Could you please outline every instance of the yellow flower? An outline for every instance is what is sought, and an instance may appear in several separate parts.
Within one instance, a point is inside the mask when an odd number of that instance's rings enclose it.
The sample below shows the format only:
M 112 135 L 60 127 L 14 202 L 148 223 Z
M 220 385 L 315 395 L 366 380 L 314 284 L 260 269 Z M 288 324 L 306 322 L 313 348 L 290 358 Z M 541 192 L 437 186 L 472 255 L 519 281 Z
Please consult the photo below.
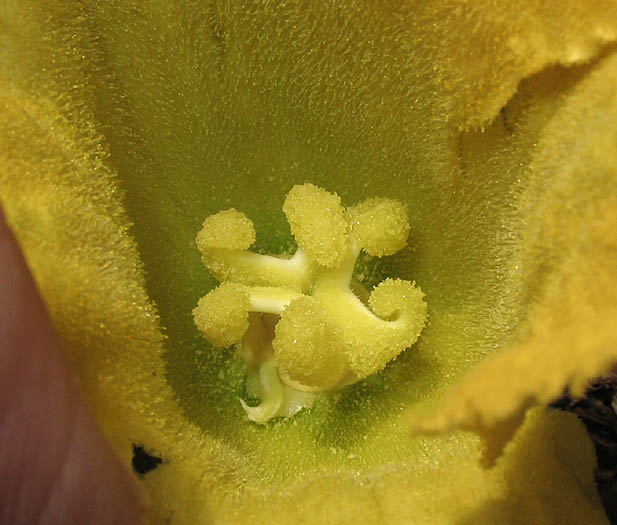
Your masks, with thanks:
M 0 198 L 19 237 L 93 409 L 113 445 L 129 464 L 135 443 L 163 461 L 144 477 L 155 521 L 237 523 L 277 522 L 376 523 L 606 523 L 593 481 L 594 455 L 583 428 L 573 416 L 540 408 L 568 386 L 580 392 L 586 380 L 606 370 L 617 358 L 617 191 L 617 5 L 611 1 L 436 1 L 431 3 L 181 2 L 7 1 L 0 10 Z M 210 349 L 194 327 L 190 310 L 215 283 L 202 266 L 193 240 L 204 218 L 222 209 L 239 208 L 254 221 L 261 249 L 282 252 L 291 240 L 279 205 L 292 185 L 309 181 L 355 203 L 373 195 L 399 199 L 409 207 L 411 228 L 409 247 L 382 262 L 381 272 L 420 283 L 427 298 L 429 321 L 418 343 L 380 373 L 344 390 L 338 398 L 323 396 L 310 411 L 263 427 L 242 420 L 243 367 L 228 352 Z

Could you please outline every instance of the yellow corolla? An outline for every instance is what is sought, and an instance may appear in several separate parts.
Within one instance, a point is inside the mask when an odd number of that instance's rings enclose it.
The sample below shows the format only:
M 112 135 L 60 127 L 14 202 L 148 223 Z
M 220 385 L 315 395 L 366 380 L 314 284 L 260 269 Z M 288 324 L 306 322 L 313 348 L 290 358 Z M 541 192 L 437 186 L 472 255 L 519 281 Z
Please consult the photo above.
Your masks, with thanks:
M 19 238 L 94 411 L 110 441 L 128 464 L 136 444 L 163 462 L 141 479 L 151 495 L 153 521 L 181 523 L 607 523 L 593 480 L 594 448 L 575 417 L 543 407 L 567 386 L 580 393 L 586 382 L 617 361 L 617 4 L 613 1 L 535 1 L 333 2 L 104 2 L 7 0 L 0 9 L 0 199 Z M 210 345 L 195 326 L 192 311 L 218 283 L 203 265 L 195 239 L 206 218 L 232 208 L 250 218 L 256 233 L 255 251 L 275 255 L 294 253 L 293 237 L 281 207 L 292 188 L 308 183 L 339 197 L 344 204 L 399 201 L 407 210 L 410 235 L 395 254 L 359 260 L 355 275 L 372 285 L 380 281 L 418 283 L 427 306 L 427 322 L 413 346 L 367 367 L 346 387 L 344 372 L 324 366 L 309 374 L 291 357 L 284 372 L 301 385 L 314 380 L 312 407 L 258 424 L 247 420 L 241 400 L 250 397 L 245 360 L 238 352 Z M 304 327 L 330 311 L 306 297 L 295 320 Z M 315 256 L 336 259 L 336 249 Z

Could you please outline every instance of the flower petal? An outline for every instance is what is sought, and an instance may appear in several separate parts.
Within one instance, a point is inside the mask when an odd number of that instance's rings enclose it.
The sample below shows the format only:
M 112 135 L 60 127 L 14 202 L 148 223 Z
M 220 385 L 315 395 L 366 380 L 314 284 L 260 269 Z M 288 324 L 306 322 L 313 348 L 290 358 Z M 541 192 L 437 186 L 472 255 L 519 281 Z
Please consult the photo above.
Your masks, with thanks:
M 561 5 L 545 43 L 524 28 L 527 19 L 539 22 L 541 9 L 509 4 L 511 13 L 441 4 L 424 12 L 384 12 L 337 4 L 326 11 L 263 3 L 238 12 L 211 4 L 95 2 L 9 3 L 1 15 L 22 12 L 4 22 L 2 61 L 5 102 L 0 190 L 57 323 L 73 352 L 96 413 L 128 462 L 132 442 L 160 454 L 164 462 L 144 479 L 153 495 L 157 519 L 267 521 L 289 515 L 314 517 L 317 511 L 333 521 L 392 520 L 403 517 L 458 519 L 471 507 L 485 519 L 500 506 L 505 517 L 519 512 L 508 501 L 526 500 L 529 523 L 546 513 L 574 521 L 601 522 L 602 516 L 591 492 L 591 449 L 574 418 L 539 415 L 506 462 L 501 478 L 478 468 L 478 444 L 472 435 L 408 440 L 401 409 L 412 404 L 419 409 L 480 358 L 502 345 L 522 314 L 498 302 L 509 284 L 502 267 L 513 253 L 498 227 L 519 168 L 496 170 L 488 186 L 483 177 L 467 179 L 459 164 L 459 136 L 451 128 L 487 123 L 525 75 L 555 61 L 569 63 L 590 58 L 612 38 L 610 7 L 582 10 Z M 259 430 L 240 421 L 236 399 L 243 377 L 231 357 L 212 351 L 195 335 L 189 311 L 213 281 L 204 275 L 193 240 L 205 215 L 233 205 L 242 206 L 263 236 L 261 248 L 285 249 L 279 202 L 292 184 L 309 180 L 341 193 L 350 203 L 374 194 L 405 199 L 412 213 L 412 248 L 390 264 L 403 278 L 416 277 L 430 297 L 431 322 L 415 353 L 404 355 L 379 377 L 316 407 L 309 417 Z M 533 467 L 521 463 L 536 437 L 549 448 L 532 448 L 548 476 L 526 485 Z M 525 42 L 534 42 L 532 55 L 519 41 L 506 50 L 509 21 Z M 470 35 L 483 42 L 482 53 L 464 55 Z M 154 299 L 169 339 L 164 343 L 150 299 Z M 573 456 L 576 449 L 584 460 L 561 465 L 557 458 Z M 146 283 L 129 230 L 135 237 L 146 272 Z M 117 193 L 125 188 L 129 222 Z M 557 444 L 555 430 L 570 439 Z M 482 141 L 469 150 L 481 156 Z M 486 81 L 491 66 L 500 72 Z
M 522 228 L 520 234 L 520 255 L 512 264 L 512 271 L 520 272 L 522 287 L 515 292 L 522 302 L 529 305 L 526 321 L 520 330 L 518 342 L 488 358 L 452 391 L 434 414 L 421 418 L 414 416 L 412 426 L 415 432 L 438 432 L 460 429 L 475 430 L 489 439 L 487 462 L 493 461 L 521 421 L 523 411 L 532 404 L 549 402 L 569 387 L 576 396 L 582 394 L 587 381 L 601 374 L 617 361 L 617 335 L 614 322 L 617 315 L 617 212 L 617 93 L 617 57 L 614 53 L 604 59 L 566 96 L 542 133 L 531 160 L 529 179 L 520 196 L 519 211 Z

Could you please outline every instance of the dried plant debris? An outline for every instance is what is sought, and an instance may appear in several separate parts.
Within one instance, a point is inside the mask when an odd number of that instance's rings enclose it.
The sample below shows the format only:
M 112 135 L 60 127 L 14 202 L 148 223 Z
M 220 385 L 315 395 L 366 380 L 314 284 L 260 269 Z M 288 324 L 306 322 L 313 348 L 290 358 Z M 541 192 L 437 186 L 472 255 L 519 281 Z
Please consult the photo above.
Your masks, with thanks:
M 595 446 L 598 464 L 596 475 L 599 493 L 611 523 L 617 524 L 617 376 L 617 369 L 613 369 L 611 373 L 591 382 L 583 398 L 573 398 L 567 393 L 552 404 L 553 407 L 572 412 L 577 415 L 586 426 Z

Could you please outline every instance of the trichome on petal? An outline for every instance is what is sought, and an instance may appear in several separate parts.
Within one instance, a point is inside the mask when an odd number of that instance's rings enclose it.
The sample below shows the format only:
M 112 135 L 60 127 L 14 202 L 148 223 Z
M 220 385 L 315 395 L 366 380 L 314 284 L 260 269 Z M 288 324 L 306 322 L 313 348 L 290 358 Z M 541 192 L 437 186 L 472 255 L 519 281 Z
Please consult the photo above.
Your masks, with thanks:
M 345 210 L 337 196 L 309 183 L 292 187 L 282 207 L 298 247 L 292 258 L 263 255 L 248 251 L 255 239 L 253 223 L 243 214 L 232 208 L 207 217 L 196 241 L 204 264 L 222 284 L 201 299 L 193 312 L 194 323 L 212 345 L 220 347 L 238 346 L 248 365 L 247 391 L 262 401 L 258 407 L 251 407 L 240 400 L 249 420 L 264 423 L 275 417 L 290 417 L 303 408 L 311 406 L 316 393 L 339 389 L 379 371 L 417 340 L 425 324 L 427 308 L 422 291 L 412 282 L 396 279 L 387 279 L 374 288 L 369 295 L 353 277 L 354 266 L 361 251 L 376 257 L 394 254 L 405 246 L 410 229 L 406 209 L 399 201 L 383 198 L 371 198 Z

